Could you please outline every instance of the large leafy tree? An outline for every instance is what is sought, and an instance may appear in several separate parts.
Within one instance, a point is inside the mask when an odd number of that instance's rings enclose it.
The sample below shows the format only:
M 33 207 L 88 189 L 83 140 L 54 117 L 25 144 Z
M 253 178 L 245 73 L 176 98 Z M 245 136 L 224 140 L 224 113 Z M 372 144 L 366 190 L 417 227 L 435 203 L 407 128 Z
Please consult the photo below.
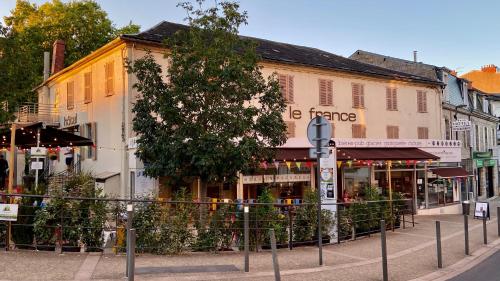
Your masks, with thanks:
M 33 88 L 43 81 L 43 51 L 51 51 L 53 42 L 59 38 L 66 42 L 65 65 L 68 65 L 87 55 L 111 40 L 121 33 L 135 33 L 139 32 L 139 26 L 131 23 L 123 28 L 116 28 L 109 19 L 106 12 L 95 2 L 88 0 L 63 2 L 59 0 L 54 0 L 38 6 L 26 0 L 17 0 L 16 5 L 9 16 L 4 17 L 5 26 L 0 25 L 0 76 L 0 102 L 9 101 L 9 110 L 13 111 L 19 103 L 28 101 L 34 98 Z M 2 110 L 0 114 L 0 124 L 11 118 L 11 114 Z
M 162 68 L 150 54 L 129 64 L 129 71 L 135 74 L 137 81 L 134 86 L 140 94 L 133 110 L 135 114 L 132 127 L 139 134 L 137 155 L 146 165 L 146 174 L 154 177 L 165 176 L 175 180 L 184 180 L 199 177 L 203 184 L 210 182 L 221 182 L 234 180 L 238 171 L 245 171 L 254 167 L 263 159 L 272 157 L 272 148 L 283 144 L 286 140 L 286 126 L 282 118 L 286 106 L 275 75 L 264 78 L 258 63 L 260 59 L 255 50 L 255 42 L 238 36 L 238 28 L 247 22 L 247 14 L 238 12 L 239 7 L 237 3 L 222 1 L 207 9 L 202 9 L 203 1 L 199 0 L 197 10 L 189 2 L 180 4 L 188 13 L 189 29 L 179 31 L 166 41 L 168 64 L 167 72 L 162 74 Z

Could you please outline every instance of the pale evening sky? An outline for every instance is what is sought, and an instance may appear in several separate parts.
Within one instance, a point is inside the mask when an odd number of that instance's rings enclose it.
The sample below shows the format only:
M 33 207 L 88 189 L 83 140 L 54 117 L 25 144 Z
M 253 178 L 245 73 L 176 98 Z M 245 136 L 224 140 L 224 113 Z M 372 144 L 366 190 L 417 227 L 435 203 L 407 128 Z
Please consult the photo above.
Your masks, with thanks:
M 249 23 L 240 30 L 240 34 L 318 48 L 347 57 L 356 50 L 360 49 L 406 59 L 413 59 L 412 51 L 417 49 L 419 61 L 458 70 L 459 74 L 473 69 L 477 69 L 486 64 L 500 64 L 500 21 L 497 16 L 500 9 L 500 1 L 494 0 L 471 1 L 467 0 L 421 0 L 417 1 L 395 0 L 315 0 L 241 0 L 241 9 L 249 12 Z M 97 0 L 117 26 L 125 25 L 131 20 L 141 26 L 141 31 L 149 28 L 163 20 L 182 23 L 186 13 L 175 5 L 180 1 L 174 0 Z M 15 5 L 15 0 L 0 0 L 0 17 L 7 16 Z M 37 0 L 32 2 L 39 4 L 46 1 Z

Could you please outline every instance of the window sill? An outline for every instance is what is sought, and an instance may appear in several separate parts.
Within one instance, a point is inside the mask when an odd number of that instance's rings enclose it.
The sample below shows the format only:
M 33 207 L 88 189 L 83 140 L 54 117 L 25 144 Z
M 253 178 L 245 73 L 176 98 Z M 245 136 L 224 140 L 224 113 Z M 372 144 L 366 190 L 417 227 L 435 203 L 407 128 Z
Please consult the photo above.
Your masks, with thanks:
M 366 109 L 366 107 L 358 107 L 352 106 L 353 109 Z

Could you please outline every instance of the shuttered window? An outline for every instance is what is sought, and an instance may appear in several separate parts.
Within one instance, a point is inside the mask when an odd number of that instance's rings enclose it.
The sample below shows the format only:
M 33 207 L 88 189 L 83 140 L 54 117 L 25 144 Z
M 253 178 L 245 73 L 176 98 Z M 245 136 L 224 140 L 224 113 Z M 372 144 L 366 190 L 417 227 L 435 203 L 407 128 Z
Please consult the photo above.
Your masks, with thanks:
M 354 83 L 352 85 L 352 94 L 353 108 L 363 108 L 365 107 L 364 98 L 364 84 Z
M 387 138 L 390 139 L 398 139 L 399 137 L 399 127 L 397 126 L 387 126 Z
M 352 137 L 355 138 L 366 138 L 366 126 L 361 124 L 352 124 Z
M 417 128 L 418 132 L 417 131 L 418 135 L 418 139 L 427 139 L 429 138 L 428 129 L 427 127 L 419 127 Z
M 92 79 L 91 72 L 88 72 L 84 74 L 84 101 L 85 103 L 89 103 L 92 102 Z
M 295 137 L 295 122 L 291 121 L 286 121 L 287 131 L 287 138 L 291 138 Z
M 393 111 L 397 111 L 398 110 L 397 101 L 397 89 L 395 88 L 388 88 L 390 87 L 386 88 L 386 106 L 387 110 Z
M 319 79 L 319 95 L 320 105 L 324 105 L 326 106 L 333 105 L 333 81 L 329 80 Z
M 423 113 L 427 112 L 427 105 L 426 92 L 422 91 L 417 91 L 417 104 L 418 112 Z
M 278 75 L 280 90 L 284 98 L 287 103 L 293 103 L 294 97 L 294 83 L 293 76 L 280 74 L 281 75 Z
M 335 136 L 335 126 L 333 122 L 329 123 L 331 124 L 331 138 L 334 138 Z
M 74 81 L 72 81 L 67 83 L 67 109 L 70 110 L 74 109 Z
M 114 62 L 109 62 L 105 64 L 105 95 L 108 96 L 113 95 L 114 93 Z

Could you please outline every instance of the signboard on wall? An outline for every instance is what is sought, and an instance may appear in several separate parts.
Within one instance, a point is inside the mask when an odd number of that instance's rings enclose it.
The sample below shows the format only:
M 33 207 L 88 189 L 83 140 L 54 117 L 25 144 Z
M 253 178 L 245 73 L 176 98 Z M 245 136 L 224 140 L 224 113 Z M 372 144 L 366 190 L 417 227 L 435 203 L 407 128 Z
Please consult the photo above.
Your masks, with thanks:
M 452 131 L 456 132 L 463 131 L 467 131 L 471 130 L 472 125 L 470 120 L 463 119 L 459 119 L 457 120 L 452 122 Z
M 461 162 L 461 148 L 459 147 L 445 147 L 441 148 L 435 147 L 431 147 L 433 148 L 419 148 L 419 149 L 437 156 L 440 158 L 439 162 Z
M 0 204 L 0 221 L 17 221 L 18 209 L 18 205 L 16 204 Z
M 474 218 L 483 218 L 483 211 L 484 211 L 487 218 L 490 218 L 489 207 L 489 203 L 487 202 L 477 202 L 475 203 Z

